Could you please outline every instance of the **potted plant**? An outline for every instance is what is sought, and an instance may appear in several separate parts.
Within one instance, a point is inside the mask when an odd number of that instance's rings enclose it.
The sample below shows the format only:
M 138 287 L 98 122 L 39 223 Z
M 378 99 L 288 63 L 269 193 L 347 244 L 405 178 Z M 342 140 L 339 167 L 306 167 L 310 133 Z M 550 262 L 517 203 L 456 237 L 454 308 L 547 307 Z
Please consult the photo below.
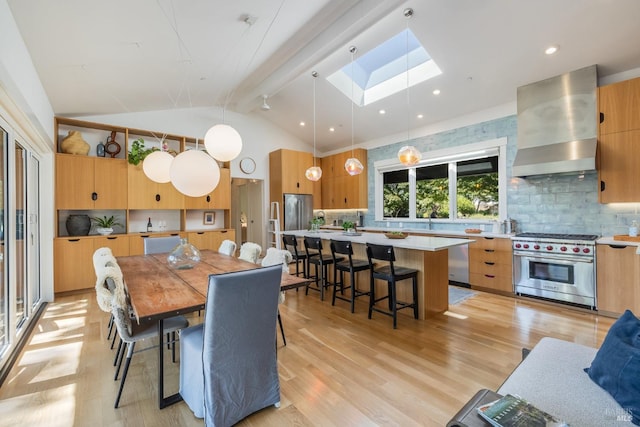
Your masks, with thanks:
M 96 227 L 97 232 L 102 235 L 108 235 L 112 233 L 114 226 L 121 226 L 122 224 L 117 221 L 116 217 L 112 215 L 111 217 L 103 216 L 102 218 L 98 217 L 91 217 L 92 221 Z
M 144 158 L 157 149 L 152 148 L 145 148 L 145 142 L 142 138 L 138 138 L 131 143 L 131 147 L 129 151 L 128 157 L 128 161 L 130 164 L 137 165 L 144 160 Z
M 342 225 L 344 231 L 348 233 L 354 233 L 355 231 L 355 223 L 350 221 L 344 221 Z

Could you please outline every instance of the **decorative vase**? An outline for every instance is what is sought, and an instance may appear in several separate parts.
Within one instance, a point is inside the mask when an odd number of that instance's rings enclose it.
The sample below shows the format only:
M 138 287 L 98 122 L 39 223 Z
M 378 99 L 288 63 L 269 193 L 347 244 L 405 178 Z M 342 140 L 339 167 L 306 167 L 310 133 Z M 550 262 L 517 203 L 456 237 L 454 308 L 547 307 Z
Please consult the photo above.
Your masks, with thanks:
M 109 235 L 113 232 L 113 228 L 108 227 L 96 227 L 96 231 L 101 235 Z
M 87 155 L 90 149 L 90 145 L 85 141 L 84 141 L 80 132 L 72 130 L 68 132 L 68 136 L 63 139 L 60 146 L 61 150 L 63 153 L 83 155 Z
M 179 245 L 168 255 L 167 260 L 170 266 L 177 269 L 189 269 L 194 267 L 200 260 L 200 251 L 193 245 L 187 242 L 187 238 L 182 238 Z
M 69 215 L 66 221 L 66 228 L 70 236 L 84 236 L 88 235 L 91 227 L 91 222 L 89 216 L 85 214 L 73 214 Z

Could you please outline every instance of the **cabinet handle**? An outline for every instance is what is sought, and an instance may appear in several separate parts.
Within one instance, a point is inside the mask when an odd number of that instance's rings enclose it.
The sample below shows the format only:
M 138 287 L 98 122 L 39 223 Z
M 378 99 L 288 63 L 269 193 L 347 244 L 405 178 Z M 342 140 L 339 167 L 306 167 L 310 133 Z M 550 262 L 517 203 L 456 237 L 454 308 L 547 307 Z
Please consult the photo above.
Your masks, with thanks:
M 158 203 L 161 199 L 161 198 L 160 194 L 156 194 L 155 199 Z
M 296 184 L 297 189 L 298 188 L 300 188 L 300 184 L 298 181 Z
M 345 196 L 344 200 L 345 204 L 347 203 L 347 199 Z
M 223 231 L 220 232 L 222 233 L 227 233 L 227 230 L 223 230 Z
M 495 275 L 493 275 L 485 274 L 485 277 L 489 278 L 493 278 L 491 279 L 495 278 Z
M 93 192 L 91 196 L 92 200 L 95 201 L 98 199 L 98 194 L 95 192 Z
M 211 199 L 210 195 L 207 195 L 206 200 L 206 202 L 210 202 L 211 200 Z
M 617 245 L 609 244 L 609 248 L 610 247 L 614 249 L 624 249 L 628 246 L 622 245 Z
M 76 242 L 80 241 L 80 239 L 68 239 L 69 242 Z
M 147 238 L 150 236 L 148 235 L 141 235 L 141 238 Z
M 172 236 L 179 236 L 179 233 L 172 233 L 174 234 L 169 234 Z
M 488 253 L 492 253 L 496 251 L 492 249 L 484 249 L 484 251 Z
M 604 113 L 600 112 L 599 115 L 599 122 L 601 123 L 605 122 L 604 121 L 605 116 Z
M 197 232 L 198 235 L 202 235 L 206 233 L 204 232 Z
M 483 262 L 487 265 L 490 265 L 491 266 L 495 265 L 495 262 Z
M 604 181 L 600 181 L 600 190 L 601 192 L 605 191 L 605 183 Z
M 108 240 L 115 240 L 119 237 L 107 237 Z
M 495 238 L 491 237 L 484 237 L 485 240 L 492 240 Z

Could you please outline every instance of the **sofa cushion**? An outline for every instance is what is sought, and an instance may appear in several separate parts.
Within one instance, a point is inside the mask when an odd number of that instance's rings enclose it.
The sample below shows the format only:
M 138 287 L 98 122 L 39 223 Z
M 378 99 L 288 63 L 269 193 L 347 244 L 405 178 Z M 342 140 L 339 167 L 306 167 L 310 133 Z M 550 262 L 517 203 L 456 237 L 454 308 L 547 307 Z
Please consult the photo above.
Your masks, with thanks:
M 611 327 L 601 347 L 598 351 L 590 367 L 585 370 L 593 381 L 605 390 L 624 408 L 632 415 L 634 424 L 640 425 L 640 320 L 628 309 Z
M 579 344 L 545 336 L 537 344 L 497 391 L 501 396 L 508 393 L 521 396 L 539 408 L 563 420 L 572 426 L 589 427 L 620 427 L 632 425 L 627 413 L 623 409 L 607 392 L 593 382 L 583 370 L 594 359 L 597 349 Z

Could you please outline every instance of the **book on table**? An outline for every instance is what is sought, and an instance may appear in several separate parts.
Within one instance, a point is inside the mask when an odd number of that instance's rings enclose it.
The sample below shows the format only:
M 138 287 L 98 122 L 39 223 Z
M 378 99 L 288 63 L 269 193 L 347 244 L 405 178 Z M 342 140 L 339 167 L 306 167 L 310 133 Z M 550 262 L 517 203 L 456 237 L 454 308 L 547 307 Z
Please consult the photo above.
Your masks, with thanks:
M 508 394 L 507 395 L 493 402 L 481 406 L 477 408 L 478 414 L 492 425 L 496 427 L 568 427 L 568 424 L 558 419 L 552 415 L 536 407 L 527 401 L 519 397 Z

